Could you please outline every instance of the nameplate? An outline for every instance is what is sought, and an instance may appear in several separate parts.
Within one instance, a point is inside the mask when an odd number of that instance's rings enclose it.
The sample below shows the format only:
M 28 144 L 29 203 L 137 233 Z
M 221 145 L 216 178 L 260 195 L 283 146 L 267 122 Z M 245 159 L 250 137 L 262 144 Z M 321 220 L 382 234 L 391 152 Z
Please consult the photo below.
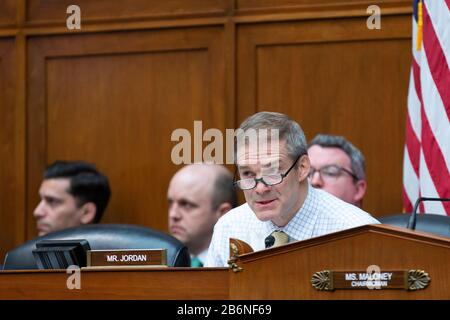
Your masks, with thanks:
M 427 272 L 419 270 L 385 271 L 370 272 L 364 271 L 340 271 L 325 270 L 314 273 L 310 282 L 314 288 L 320 291 L 332 291 L 340 289 L 367 290 L 373 290 L 394 289 L 411 291 L 425 289 L 431 280 Z
M 100 266 L 146 266 L 150 265 L 155 266 L 164 266 L 167 264 L 166 257 L 166 249 L 125 249 L 127 250 L 122 249 L 118 250 L 87 250 L 87 267 Z

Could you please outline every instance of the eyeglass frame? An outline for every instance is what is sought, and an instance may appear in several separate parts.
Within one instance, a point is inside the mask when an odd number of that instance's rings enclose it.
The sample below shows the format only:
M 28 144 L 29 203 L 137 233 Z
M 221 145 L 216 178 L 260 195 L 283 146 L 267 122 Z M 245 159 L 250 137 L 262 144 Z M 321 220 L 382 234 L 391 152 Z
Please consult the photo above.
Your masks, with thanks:
M 260 182 L 264 184 L 265 186 L 269 187 L 280 184 L 282 183 L 284 179 L 290 172 L 295 166 L 299 159 L 304 155 L 306 155 L 305 153 L 301 153 L 296 159 L 293 163 L 285 173 L 278 173 L 281 177 L 281 178 L 280 182 L 273 184 L 267 184 L 267 182 L 263 180 L 263 175 L 259 178 L 252 178 L 236 180 L 237 166 L 234 177 L 233 185 L 241 190 L 250 190 L 255 189 L 259 182 Z M 255 183 L 253 187 L 251 188 L 242 189 L 238 184 L 239 182 L 244 180 L 253 180 Z
M 313 179 L 312 178 L 316 172 L 319 172 L 319 176 L 323 179 L 321 170 L 322 170 L 325 168 L 331 167 L 335 167 L 339 169 L 341 171 L 345 172 L 350 175 L 355 182 L 360 180 L 354 173 L 347 169 L 338 165 L 332 164 L 331 165 L 327 165 L 322 167 L 318 169 L 313 168 L 311 165 L 310 170 L 310 171 L 308 174 L 308 178 L 311 179 Z M 340 175 L 335 177 L 333 178 L 338 178 Z

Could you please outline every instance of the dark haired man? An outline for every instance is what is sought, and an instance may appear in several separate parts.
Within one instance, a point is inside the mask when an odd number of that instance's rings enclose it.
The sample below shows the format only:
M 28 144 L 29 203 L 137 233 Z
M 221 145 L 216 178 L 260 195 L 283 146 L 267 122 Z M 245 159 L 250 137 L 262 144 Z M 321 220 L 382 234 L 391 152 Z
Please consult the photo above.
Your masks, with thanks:
M 108 203 L 111 193 L 107 177 L 102 174 L 96 169 L 94 165 L 81 161 L 57 161 L 46 168 L 43 178 L 44 178 L 39 190 L 41 201 L 34 210 L 34 214 L 39 237 L 52 232 L 81 225 L 99 222 Z

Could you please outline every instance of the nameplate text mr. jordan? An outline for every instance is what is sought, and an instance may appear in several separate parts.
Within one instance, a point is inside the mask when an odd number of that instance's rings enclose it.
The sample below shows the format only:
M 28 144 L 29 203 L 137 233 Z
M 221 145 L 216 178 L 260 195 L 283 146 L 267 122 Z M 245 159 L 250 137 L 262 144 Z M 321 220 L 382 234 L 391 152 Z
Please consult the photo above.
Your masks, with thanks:
M 125 250 L 121 249 L 119 250 L 93 250 L 87 251 L 87 266 L 128 266 L 132 265 L 136 266 L 143 265 L 152 265 L 157 266 L 162 265 L 166 265 L 166 249 L 139 249 Z

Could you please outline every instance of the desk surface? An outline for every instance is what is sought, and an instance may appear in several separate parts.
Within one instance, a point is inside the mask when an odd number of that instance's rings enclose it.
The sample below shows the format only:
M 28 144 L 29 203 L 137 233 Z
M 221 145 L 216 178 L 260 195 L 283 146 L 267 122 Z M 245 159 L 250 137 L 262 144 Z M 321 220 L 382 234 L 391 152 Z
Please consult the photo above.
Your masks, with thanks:
M 72 276 L 63 270 L 5 271 L 0 273 L 0 299 L 193 299 L 391 299 L 450 299 L 450 239 L 383 225 L 367 225 L 277 247 L 249 254 L 244 254 L 235 260 L 234 272 L 226 268 L 172 268 L 98 269 L 81 271 L 81 289 L 67 289 L 67 281 Z M 406 271 L 403 288 L 393 289 L 372 290 L 368 287 L 349 290 L 322 291 L 314 288 L 311 283 L 312 276 L 320 272 L 321 281 L 325 284 L 333 281 L 325 271 L 329 270 L 350 273 L 365 273 L 369 265 L 380 268 L 380 272 L 393 271 Z
M 81 289 L 68 289 L 67 282 L 71 275 L 62 270 L 37 270 L 15 271 L 0 271 L 0 299 L 134 299 L 229 299 L 228 268 L 136 268 L 134 269 L 81 270 Z

